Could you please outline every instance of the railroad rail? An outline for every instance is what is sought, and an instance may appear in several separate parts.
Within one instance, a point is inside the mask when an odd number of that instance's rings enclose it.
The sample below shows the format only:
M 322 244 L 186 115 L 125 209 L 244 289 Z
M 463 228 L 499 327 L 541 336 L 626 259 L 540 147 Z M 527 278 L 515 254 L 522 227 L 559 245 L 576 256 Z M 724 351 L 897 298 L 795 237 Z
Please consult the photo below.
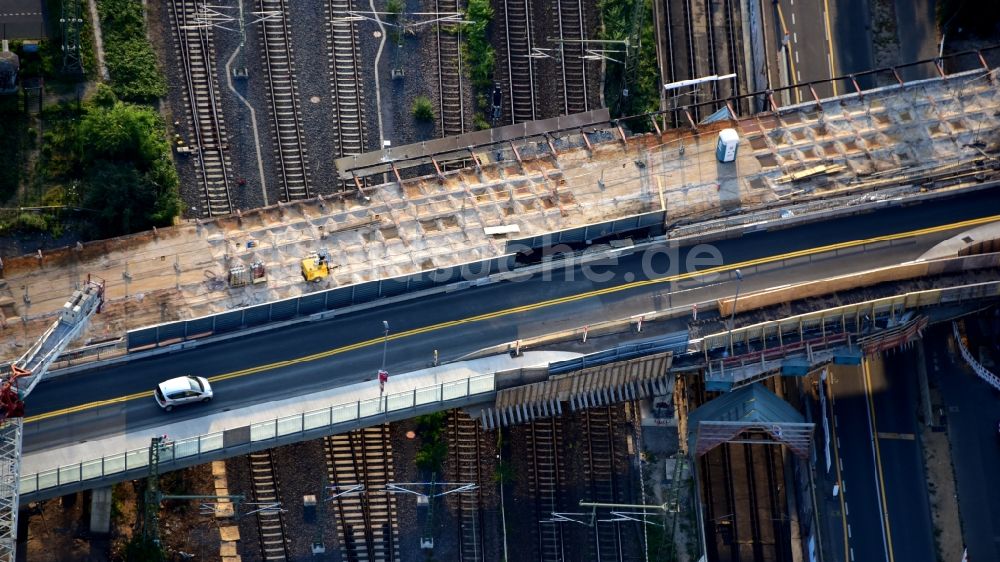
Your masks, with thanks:
M 398 533 L 395 496 L 384 490 L 385 485 L 393 480 L 394 474 L 388 425 L 381 425 L 323 438 L 328 474 L 328 482 L 334 486 L 335 493 L 341 493 L 357 486 L 363 486 L 364 493 L 346 493 L 336 498 L 334 507 L 343 559 L 361 562 L 399 562 Z
M 505 51 L 507 76 L 506 80 L 509 93 L 508 102 L 510 124 L 536 120 L 535 83 L 534 57 L 535 53 L 532 37 L 530 0 L 510 0 L 502 3 L 503 17 L 502 21 L 506 47 Z
M 601 407 L 582 411 L 583 423 L 587 437 L 585 473 L 587 480 L 589 494 L 588 501 L 608 503 L 621 503 L 617 483 L 615 466 L 616 462 L 615 435 L 615 428 L 617 420 L 617 406 Z M 616 522 L 612 524 L 595 524 L 594 529 L 591 559 L 598 562 L 624 559 L 621 523 Z
M 358 31 L 356 23 L 349 15 L 352 5 L 352 0 L 328 0 L 327 4 L 328 46 L 328 59 L 330 63 L 331 89 L 334 103 L 333 112 L 333 127 L 337 153 L 334 157 L 360 154 L 366 151 L 366 129 L 364 115 L 364 101 L 360 65 L 360 55 Z
M 267 79 L 267 94 L 270 105 L 274 138 L 277 150 L 277 170 L 284 200 L 304 199 L 310 197 L 310 181 L 305 144 L 301 121 L 290 31 L 288 20 L 285 16 L 287 9 L 286 0 L 259 0 L 260 11 L 268 15 L 262 20 L 263 47 L 261 51 Z
M 449 411 L 448 427 L 449 447 L 453 455 L 455 467 L 455 482 L 464 483 L 474 483 L 479 486 L 475 493 L 456 494 L 455 502 L 460 532 L 459 562 L 481 562 L 485 557 L 483 544 L 484 526 L 482 487 L 484 482 L 483 467 L 484 435 L 478 420 L 471 418 L 459 409 Z
M 562 423 L 558 417 L 533 421 L 528 427 L 527 433 L 530 463 L 529 468 L 529 493 L 534 499 L 537 522 L 539 560 L 543 562 L 561 562 L 565 560 L 565 550 L 563 540 L 563 528 L 561 524 L 547 521 L 553 512 L 560 511 L 560 502 L 564 480 L 559 452 L 562 448 Z
M 782 451 L 777 447 L 744 443 L 725 443 L 705 454 L 698 462 L 709 559 L 784 562 L 791 560 L 790 544 L 791 540 L 784 501 L 781 494 L 783 478 L 781 465 Z M 702 384 L 693 391 L 692 409 L 708 400 Z
M 740 71 L 743 50 L 742 29 L 737 29 L 738 25 L 742 26 L 742 20 L 734 0 L 724 0 L 725 13 L 724 15 L 726 36 L 725 41 L 728 58 L 730 64 L 725 73 L 736 73 L 736 79 L 722 82 L 722 88 L 721 97 L 726 98 L 736 96 L 741 93 L 739 88 L 740 80 L 745 80 L 744 73 Z M 733 108 L 739 113 L 742 109 L 738 106 Z M 719 4 L 712 4 L 713 8 Z
M 211 217 L 229 214 L 233 208 L 230 191 L 231 165 L 227 151 L 228 145 L 225 127 L 217 98 L 218 87 L 212 29 L 198 15 L 199 6 L 196 0 L 171 0 L 170 13 L 175 33 L 175 46 L 179 54 L 185 82 L 186 115 L 193 135 L 189 143 L 196 166 L 196 171 L 203 193 L 203 203 L 200 208 L 203 216 Z
M 435 26 L 436 50 L 438 69 L 438 81 L 440 101 L 440 124 L 443 137 L 458 135 L 465 132 L 465 117 L 462 61 L 458 31 L 461 24 L 439 23 Z M 459 13 L 459 0 L 435 0 L 435 12 L 440 13 Z
M 723 107 L 724 103 L 703 104 L 715 100 L 725 100 L 739 94 L 739 81 L 743 78 L 741 70 L 743 49 L 740 9 L 734 0 L 662 0 L 664 4 L 665 36 L 666 45 L 663 52 L 668 53 L 666 68 L 669 76 L 665 77 L 665 82 L 674 82 L 712 75 L 736 74 L 737 78 L 711 82 L 668 92 L 668 108 L 686 106 L 703 102 L 689 109 L 693 119 L 698 120 Z M 673 125 L 686 124 L 686 118 L 673 111 Z M 739 107 L 734 106 L 734 110 L 739 111 Z
M 277 505 L 279 501 L 278 483 L 276 478 L 273 457 L 270 451 L 263 451 L 249 454 L 253 497 L 259 510 L 256 514 L 258 531 L 263 561 L 282 560 L 291 560 L 286 537 L 283 515 L 280 510 L 267 507 Z
M 559 37 L 564 41 L 560 43 L 561 60 L 560 65 L 563 94 L 563 112 L 567 115 L 589 111 L 587 73 L 585 54 L 586 48 L 582 41 L 586 39 L 584 9 L 582 0 L 558 0 L 553 6 L 556 12 L 555 18 L 558 23 Z M 566 40 L 575 41 L 566 44 Z

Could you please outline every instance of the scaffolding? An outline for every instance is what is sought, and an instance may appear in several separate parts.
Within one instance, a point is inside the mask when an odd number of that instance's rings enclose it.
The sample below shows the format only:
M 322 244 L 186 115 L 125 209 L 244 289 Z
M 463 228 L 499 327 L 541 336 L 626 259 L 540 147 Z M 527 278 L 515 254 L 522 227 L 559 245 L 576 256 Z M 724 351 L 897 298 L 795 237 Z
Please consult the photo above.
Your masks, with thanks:
M 803 416 L 790 405 L 759 383 L 739 389 L 708 402 L 690 413 L 688 419 L 688 449 L 695 458 L 724 443 L 744 443 L 778 445 L 784 444 L 799 457 L 807 458 L 811 445 L 814 424 L 805 422 Z

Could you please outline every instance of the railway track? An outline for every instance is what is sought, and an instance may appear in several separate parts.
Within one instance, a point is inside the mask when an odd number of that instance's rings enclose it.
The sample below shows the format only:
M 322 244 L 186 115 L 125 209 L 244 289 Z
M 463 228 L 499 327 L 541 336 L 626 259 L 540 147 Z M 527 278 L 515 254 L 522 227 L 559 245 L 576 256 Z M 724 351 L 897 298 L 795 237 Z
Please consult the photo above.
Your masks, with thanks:
M 791 536 L 788 526 L 785 499 L 781 491 L 783 487 L 782 453 L 778 447 L 745 443 L 725 443 L 709 451 L 698 461 L 705 526 L 709 559 L 723 561 L 786 562 L 791 560 Z M 691 404 L 692 409 L 708 400 L 703 386 L 693 388 Z
M 305 143 L 301 123 L 289 23 L 285 16 L 287 9 L 285 0 L 259 0 L 258 5 L 260 12 L 267 14 L 261 23 L 263 38 L 262 57 L 268 85 L 267 92 L 271 113 L 273 130 L 277 151 L 277 170 L 284 201 L 308 198 L 310 194 L 310 181 Z
M 681 107 L 701 102 L 726 99 L 739 94 L 738 80 L 742 79 L 742 49 L 740 8 L 735 0 L 662 0 L 664 4 L 666 46 L 663 52 L 668 53 L 666 68 L 669 75 L 665 81 L 674 82 L 714 75 L 736 74 L 737 80 L 714 81 L 699 85 L 676 90 L 669 93 L 668 107 Z M 725 103 L 721 102 L 689 109 L 692 116 L 696 121 L 723 107 Z M 678 112 L 673 112 L 673 125 L 686 124 L 686 116 Z M 740 107 L 734 104 L 733 109 L 739 111 Z
M 440 101 L 440 121 L 442 136 L 453 136 L 465 133 L 465 111 L 464 107 L 462 58 L 460 52 L 460 46 L 457 28 L 459 24 L 439 23 L 436 27 L 436 49 L 438 69 L 438 81 Z M 459 0 L 435 0 L 435 9 L 437 13 L 459 13 Z
M 506 77 L 508 96 L 509 119 L 511 124 L 536 120 L 535 88 L 534 49 L 530 16 L 531 12 L 531 0 L 509 0 L 502 3 L 503 18 L 497 21 L 502 23 L 505 37 Z
M 566 115 L 583 112 L 589 110 L 587 84 L 587 74 L 585 54 L 585 45 L 581 42 L 574 43 L 565 41 L 581 41 L 586 39 L 583 0 L 557 0 L 554 4 L 555 18 L 558 23 L 559 36 L 562 40 L 560 65 L 563 94 L 563 110 Z
M 533 421 L 528 427 L 529 465 L 529 493 L 535 500 L 535 508 L 537 519 L 539 561 L 544 562 L 561 562 L 565 560 L 565 550 L 563 542 L 563 530 L 561 524 L 542 521 L 549 518 L 553 512 L 559 512 L 559 500 L 563 492 L 563 469 L 557 452 L 562 449 L 562 429 L 559 417 Z
M 348 13 L 352 8 L 352 0 L 327 0 L 328 56 L 330 63 L 331 89 L 334 103 L 333 112 L 333 123 L 337 157 L 362 153 L 366 151 L 366 131 L 364 115 L 364 99 L 360 68 L 360 55 L 358 30 L 355 22 L 348 18 Z
M 389 443 L 389 430 L 387 424 L 324 438 L 324 445 L 328 474 L 328 482 L 335 487 L 335 493 L 343 492 L 354 486 L 364 485 L 364 494 L 346 494 L 337 498 L 333 507 L 343 559 L 360 562 L 399 562 L 399 552 L 397 547 L 398 533 L 395 497 L 384 490 L 384 486 L 394 478 L 391 447 Z
M 278 485 L 275 475 L 273 459 L 270 451 L 256 452 L 249 455 L 253 495 L 257 509 L 261 509 L 256 514 L 262 557 L 263 561 L 291 560 L 285 535 L 285 528 L 282 512 L 275 508 L 267 508 L 268 504 L 275 505 L 279 502 Z
M 483 480 L 483 434 L 479 422 L 457 409 L 449 412 L 449 448 L 455 460 L 455 482 L 476 484 L 480 487 L 473 493 L 465 493 L 457 494 L 456 505 L 457 517 L 460 528 L 460 541 L 459 558 L 460 562 L 479 562 L 484 560 L 483 535 L 484 528 L 482 488 Z
M 585 472 L 587 479 L 589 493 L 588 501 L 610 503 L 620 502 L 616 481 L 615 460 L 615 433 L 616 411 L 612 406 L 585 410 L 582 415 L 587 437 Z M 591 559 L 597 561 L 618 561 L 624 559 L 621 524 L 616 522 L 612 524 L 597 524 L 594 528 Z
M 764 540 L 775 548 L 775 557 L 771 559 L 783 562 L 791 559 L 790 554 L 785 550 L 784 545 L 790 543 L 790 533 L 787 529 L 787 523 L 785 515 L 785 505 L 782 499 L 780 491 L 782 484 L 779 480 L 779 474 L 784 472 L 777 469 L 781 463 L 781 450 L 775 447 L 765 447 L 762 452 L 765 457 L 764 461 L 768 495 L 767 499 L 769 513 L 771 514 L 770 521 L 762 521 Z
M 171 0 L 170 13 L 175 34 L 175 47 L 178 52 L 184 77 L 185 111 L 192 135 L 189 141 L 198 179 L 202 189 L 203 204 L 199 207 L 203 216 L 210 217 L 230 214 L 233 208 L 230 191 L 232 168 L 227 151 L 227 135 L 217 97 L 218 88 L 212 28 L 197 17 L 201 5 L 195 0 Z

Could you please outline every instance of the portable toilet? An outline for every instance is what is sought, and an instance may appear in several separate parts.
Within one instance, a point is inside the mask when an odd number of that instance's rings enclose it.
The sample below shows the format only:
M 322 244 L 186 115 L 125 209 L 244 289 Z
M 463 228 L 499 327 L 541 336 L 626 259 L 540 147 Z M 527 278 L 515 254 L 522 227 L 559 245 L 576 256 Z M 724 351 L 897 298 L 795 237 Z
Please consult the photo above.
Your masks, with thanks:
M 739 146 L 739 136 L 736 130 L 727 127 L 719 132 L 716 151 L 718 161 L 723 163 L 732 162 L 736 159 L 738 144 Z

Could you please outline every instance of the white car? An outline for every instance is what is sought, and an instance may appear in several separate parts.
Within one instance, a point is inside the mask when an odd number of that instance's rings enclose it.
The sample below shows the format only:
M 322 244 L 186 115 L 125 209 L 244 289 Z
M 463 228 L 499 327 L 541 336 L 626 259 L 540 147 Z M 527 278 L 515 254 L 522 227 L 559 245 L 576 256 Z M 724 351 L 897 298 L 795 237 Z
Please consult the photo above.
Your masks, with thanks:
M 213 392 L 207 378 L 192 376 L 184 376 L 171 379 L 160 383 L 154 391 L 154 397 L 159 406 L 166 411 L 171 411 L 174 406 L 197 402 L 209 402 L 213 397 Z

